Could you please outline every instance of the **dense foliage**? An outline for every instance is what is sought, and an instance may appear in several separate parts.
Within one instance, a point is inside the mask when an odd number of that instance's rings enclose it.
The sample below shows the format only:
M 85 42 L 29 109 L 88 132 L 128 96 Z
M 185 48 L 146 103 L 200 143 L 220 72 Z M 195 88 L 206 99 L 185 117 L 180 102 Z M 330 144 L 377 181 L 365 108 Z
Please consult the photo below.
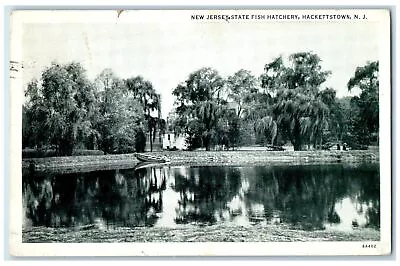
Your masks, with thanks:
M 378 61 L 372 62 L 362 67 L 357 67 L 353 77 L 349 81 L 347 85 L 350 91 L 354 88 L 358 88 L 362 91 L 359 96 L 356 96 L 351 99 L 355 113 L 355 116 L 353 124 L 353 132 L 357 141 L 362 144 L 368 144 L 371 142 L 377 142 L 379 139 L 379 97 L 378 93 L 379 89 L 379 63 Z
M 27 96 L 28 100 L 23 109 L 24 122 L 23 131 L 23 146 L 35 146 L 39 147 L 48 146 L 53 146 L 56 150 L 58 155 L 71 155 L 75 146 L 86 138 L 90 138 L 94 134 L 93 129 L 92 120 L 95 102 L 95 93 L 94 86 L 87 78 L 84 70 L 80 64 L 74 63 L 63 65 L 52 63 L 51 66 L 44 70 L 42 74 L 41 81 L 34 80 L 28 84 L 25 95 Z
M 185 137 L 189 149 L 205 148 L 207 150 L 219 148 L 229 149 L 244 145 L 263 145 L 275 148 L 290 143 L 297 150 L 326 148 L 335 144 L 346 144 L 354 149 L 364 148 L 368 145 L 377 145 L 379 140 L 379 62 L 369 62 L 364 66 L 358 67 L 347 85 L 349 91 L 357 89 L 361 92 L 358 96 L 337 98 L 335 89 L 322 87 L 331 73 L 322 69 L 319 55 L 309 52 L 291 54 L 287 60 L 281 56 L 264 65 L 264 72 L 258 78 L 247 70 L 241 69 L 225 79 L 214 69 L 205 67 L 193 72 L 172 91 L 176 98 L 174 110 L 166 121 L 161 118 L 161 98 L 149 81 L 140 76 L 121 79 L 110 69 L 103 70 L 92 83 L 88 78 L 84 68 L 78 63 L 61 64 L 53 63 L 43 71 L 40 79 L 30 81 L 25 90 L 26 100 L 23 107 L 23 148 L 32 148 L 38 151 L 52 151 L 59 156 L 72 155 L 75 150 L 100 150 L 105 153 L 124 153 L 145 150 L 147 140 L 151 151 L 157 134 L 160 138 L 167 128 Z
M 72 155 L 75 149 L 98 149 L 106 153 L 122 153 L 138 151 L 144 151 L 146 143 L 146 132 L 154 132 L 156 127 L 161 124 L 160 111 L 160 96 L 155 91 L 151 83 L 139 76 L 124 80 L 117 77 L 111 69 L 105 69 L 97 77 L 94 82 L 90 82 L 86 76 L 85 71 L 79 63 L 62 64 L 52 63 L 50 67 L 44 70 L 40 81 L 34 80 L 28 84 L 25 94 L 27 100 L 23 107 L 23 147 L 35 148 L 39 150 L 55 150 L 55 155 Z M 150 111 L 156 111 L 159 117 L 153 117 Z
M 194 149 L 204 146 L 206 150 L 210 150 L 211 146 L 217 144 L 222 145 L 233 146 L 237 144 L 238 125 L 237 123 L 238 115 L 234 112 L 228 106 L 224 89 L 225 82 L 215 69 L 208 68 L 203 68 L 190 74 L 187 81 L 177 86 L 173 92 L 177 99 L 176 103 L 177 105 L 176 111 L 179 118 L 175 121 L 176 127 L 187 134 L 187 140 L 189 149 Z
M 286 65 L 282 56 L 265 65 L 263 74 L 257 79 L 250 71 L 242 69 L 224 80 L 215 69 L 203 68 L 190 74 L 188 79 L 176 87 L 173 93 L 176 97 L 176 116 L 173 122 L 173 129 L 179 133 L 186 133 L 188 145 L 192 149 L 204 147 L 208 150 L 213 146 L 229 148 L 233 146 L 261 144 L 275 147 L 290 142 L 295 150 L 328 148 L 332 143 L 349 145 L 353 148 L 359 148 L 377 141 L 379 125 L 378 72 L 378 63 L 374 62 L 358 68 L 348 84 L 349 91 L 354 87 L 362 89 L 359 97 L 337 99 L 334 88 L 323 88 L 322 86 L 332 72 L 322 70 L 320 56 L 309 52 L 291 54 Z

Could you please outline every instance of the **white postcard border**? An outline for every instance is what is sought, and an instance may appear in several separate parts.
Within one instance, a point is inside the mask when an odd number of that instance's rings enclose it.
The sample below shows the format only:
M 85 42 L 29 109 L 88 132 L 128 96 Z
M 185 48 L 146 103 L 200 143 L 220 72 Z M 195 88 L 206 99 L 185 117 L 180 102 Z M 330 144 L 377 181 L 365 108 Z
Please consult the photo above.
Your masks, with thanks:
M 380 136 L 381 224 L 381 242 L 370 242 L 366 244 L 376 244 L 377 249 L 363 249 L 362 245 L 366 242 L 311 242 L 301 243 L 297 242 L 257 243 L 141 243 L 62 244 L 60 243 L 42 244 L 22 243 L 22 212 L 21 208 L 22 202 L 21 156 L 20 152 L 22 148 L 21 142 L 22 114 L 21 110 L 23 94 L 21 78 L 10 79 L 11 95 L 10 104 L 11 108 L 10 147 L 10 160 L 12 164 L 10 168 L 10 221 L 10 254 L 17 256 L 194 256 L 198 255 L 209 256 L 229 256 L 302 255 L 378 255 L 390 253 L 391 245 L 391 116 L 390 51 L 390 20 L 388 10 L 353 10 L 343 11 L 351 13 L 367 13 L 370 19 L 380 21 L 382 29 L 380 39 Z M 11 18 L 11 60 L 22 60 L 22 49 L 21 36 L 24 23 L 88 22 L 131 23 L 131 16 L 124 15 L 117 18 L 114 11 L 16 11 Z M 138 19 L 143 22 L 153 21 L 152 16 L 161 17 L 170 11 L 131 11 L 141 13 Z M 219 13 L 215 10 L 196 11 L 184 10 L 179 10 L 179 16 L 169 16 L 167 21 L 174 21 L 192 13 Z M 275 11 L 274 13 L 284 12 L 293 13 L 300 12 L 295 10 Z M 324 14 L 338 12 L 334 10 L 323 10 Z M 146 15 L 142 12 L 153 12 L 151 16 Z M 315 10 L 301 11 L 315 13 Z M 246 9 L 246 13 L 255 12 Z M 237 20 L 232 23 L 241 23 Z

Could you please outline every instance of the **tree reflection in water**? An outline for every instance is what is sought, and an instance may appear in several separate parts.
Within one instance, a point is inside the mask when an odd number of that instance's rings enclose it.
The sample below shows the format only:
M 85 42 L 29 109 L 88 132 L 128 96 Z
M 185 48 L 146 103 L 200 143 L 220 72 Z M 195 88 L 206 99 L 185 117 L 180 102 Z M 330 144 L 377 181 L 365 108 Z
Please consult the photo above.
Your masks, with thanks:
M 309 230 L 332 228 L 339 230 L 351 230 L 355 227 L 380 227 L 380 216 L 379 165 L 348 166 L 334 165 L 231 167 L 173 167 L 99 171 L 74 174 L 47 174 L 23 175 L 23 201 L 25 213 L 24 226 L 71 227 L 96 227 L 101 228 L 147 226 L 176 226 L 176 224 L 195 224 L 206 225 L 218 223 L 230 223 L 248 226 L 259 223 L 278 224 L 285 224 L 298 229 Z
M 233 198 L 237 193 L 240 183 L 240 172 L 235 168 L 211 167 L 203 167 L 199 168 L 187 168 L 182 172 L 175 171 L 175 189 L 180 195 L 176 212 L 176 223 L 215 223 L 218 219 L 223 217 L 223 212 L 226 210 L 227 202 Z
M 166 177 L 163 168 L 147 168 L 138 170 L 121 170 L 103 171 L 75 174 L 48 174 L 40 176 L 23 176 L 23 193 L 27 224 L 34 226 L 63 227 L 88 226 L 106 227 L 115 226 L 153 226 L 162 210 L 162 192 L 165 188 Z
M 346 197 L 353 198 L 355 203 L 372 202 L 376 204 L 371 204 L 368 210 L 374 213 L 379 210 L 379 193 L 379 189 L 374 191 L 369 191 L 369 186 L 371 183 L 379 185 L 379 175 L 375 167 L 370 167 L 368 171 L 361 172 L 351 167 L 346 167 L 338 165 L 332 166 L 294 166 L 282 168 L 278 167 L 273 167 L 267 172 L 262 168 L 257 167 L 253 170 L 257 173 L 251 177 L 255 178 L 251 185 L 247 199 L 252 202 L 263 202 L 267 221 L 271 218 L 271 214 L 275 213 L 279 213 L 280 221 L 306 230 L 317 229 L 324 229 L 327 223 L 340 223 L 341 219 L 336 212 L 335 204 Z M 370 225 L 379 226 L 379 223 L 371 221 L 371 217 L 366 213 Z M 265 178 L 256 178 L 263 175 Z
M 376 165 L 354 167 L 339 165 L 305 165 L 299 166 L 243 167 L 211 167 L 187 168 L 176 170 L 174 174 L 175 180 L 175 190 L 181 195 L 176 210 L 176 223 L 189 223 L 212 224 L 220 221 L 237 223 L 243 225 L 249 225 L 257 223 L 288 224 L 298 229 L 309 230 L 323 229 L 332 224 L 340 224 L 352 216 L 356 217 L 346 225 L 353 226 L 366 226 L 379 228 L 380 224 L 379 219 L 379 173 Z M 350 203 L 358 214 L 350 213 L 337 213 L 341 203 L 347 198 L 352 199 Z

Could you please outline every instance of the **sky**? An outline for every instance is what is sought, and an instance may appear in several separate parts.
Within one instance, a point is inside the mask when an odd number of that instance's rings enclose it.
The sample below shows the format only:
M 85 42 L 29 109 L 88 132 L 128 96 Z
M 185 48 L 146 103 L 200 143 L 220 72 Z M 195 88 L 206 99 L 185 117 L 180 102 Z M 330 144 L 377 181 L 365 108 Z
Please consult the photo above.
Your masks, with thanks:
M 297 21 L 274 22 L 258 21 L 247 22 L 205 21 L 194 21 L 189 19 L 185 21 L 179 20 L 166 22 L 150 19 L 128 23 L 95 22 L 81 23 L 24 23 L 22 36 L 23 56 L 23 83 L 25 84 L 33 78 L 39 79 L 42 71 L 53 61 L 64 63 L 75 61 L 81 62 L 87 72 L 88 78 L 92 80 L 105 68 L 111 68 L 118 77 L 127 78 L 139 75 L 152 82 L 153 86 L 162 97 L 162 115 L 165 119 L 173 106 L 174 98 L 171 92 L 180 82 L 184 82 L 192 72 L 203 67 L 211 67 L 216 69 L 224 79 L 241 69 L 249 70 L 258 77 L 263 71 L 264 65 L 282 54 L 286 59 L 291 53 L 312 51 L 320 56 L 323 70 L 333 71 L 323 87 L 333 87 L 339 97 L 349 95 L 346 85 L 357 67 L 379 59 L 379 24 L 372 22 L 349 22 L 337 21 L 333 22 Z

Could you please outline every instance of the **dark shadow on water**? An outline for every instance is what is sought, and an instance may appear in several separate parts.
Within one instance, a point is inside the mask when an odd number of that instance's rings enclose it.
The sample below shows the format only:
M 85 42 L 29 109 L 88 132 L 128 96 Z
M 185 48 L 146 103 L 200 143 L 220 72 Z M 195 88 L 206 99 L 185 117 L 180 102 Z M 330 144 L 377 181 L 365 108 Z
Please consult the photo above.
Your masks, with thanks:
M 24 227 L 38 226 L 83 228 L 88 227 L 106 228 L 151 226 L 174 227 L 180 224 L 195 224 L 205 226 L 218 223 L 249 226 L 256 224 L 270 224 L 283 225 L 302 230 L 323 230 L 329 228 L 340 230 L 350 230 L 361 227 L 380 228 L 380 215 L 379 166 L 373 164 L 357 166 L 337 164 L 335 165 L 317 165 L 234 167 L 146 167 L 135 169 L 111 170 L 69 174 L 39 173 L 23 172 L 23 201 L 25 214 Z

